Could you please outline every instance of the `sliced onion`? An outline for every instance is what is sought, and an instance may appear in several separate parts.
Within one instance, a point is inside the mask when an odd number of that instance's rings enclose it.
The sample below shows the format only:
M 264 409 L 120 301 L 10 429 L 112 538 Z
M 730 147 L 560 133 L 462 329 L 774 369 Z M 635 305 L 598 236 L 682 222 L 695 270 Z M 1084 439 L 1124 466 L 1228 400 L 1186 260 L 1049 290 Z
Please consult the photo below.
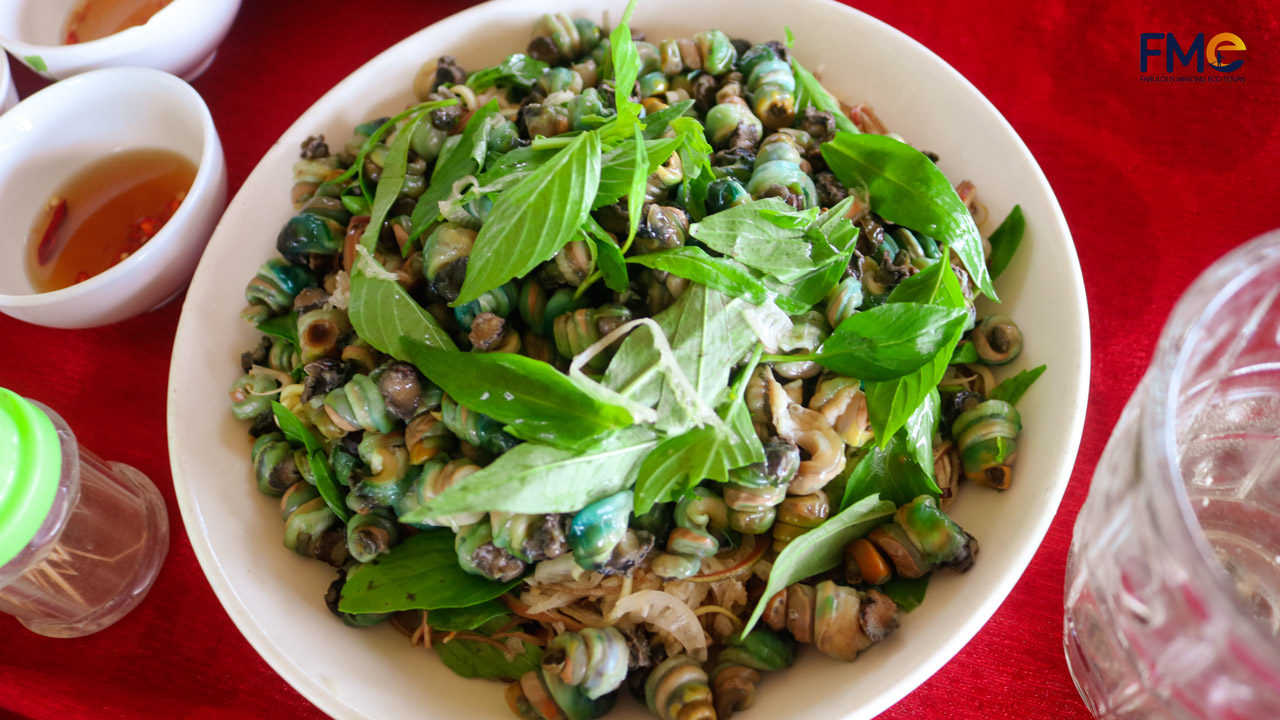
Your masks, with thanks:
M 667 633 L 684 648 L 685 652 L 698 661 L 705 661 L 708 656 L 706 635 L 694 610 L 669 593 L 659 590 L 642 590 L 619 600 L 605 619 L 612 625 L 624 616 L 646 622 Z

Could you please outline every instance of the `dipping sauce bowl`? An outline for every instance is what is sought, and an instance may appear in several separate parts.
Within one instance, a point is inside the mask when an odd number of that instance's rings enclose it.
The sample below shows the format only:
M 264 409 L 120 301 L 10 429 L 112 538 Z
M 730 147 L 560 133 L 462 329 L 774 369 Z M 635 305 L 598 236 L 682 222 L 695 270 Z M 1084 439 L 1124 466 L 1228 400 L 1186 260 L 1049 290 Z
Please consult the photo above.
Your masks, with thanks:
M 111 324 L 159 306 L 176 296 L 189 280 L 226 203 L 226 170 L 222 147 L 209 110 L 197 92 L 179 77 L 147 68 L 112 68 L 87 72 L 37 92 L 0 117 L 0 215 L 10 220 L 0 232 L 0 312 L 35 324 L 66 329 Z M 72 286 L 42 294 L 34 289 L 26 267 L 28 233 L 34 220 L 52 196 L 76 172 L 111 153 L 146 148 L 168 150 L 186 158 L 198 168 L 192 186 L 168 222 L 138 250 L 111 268 Z

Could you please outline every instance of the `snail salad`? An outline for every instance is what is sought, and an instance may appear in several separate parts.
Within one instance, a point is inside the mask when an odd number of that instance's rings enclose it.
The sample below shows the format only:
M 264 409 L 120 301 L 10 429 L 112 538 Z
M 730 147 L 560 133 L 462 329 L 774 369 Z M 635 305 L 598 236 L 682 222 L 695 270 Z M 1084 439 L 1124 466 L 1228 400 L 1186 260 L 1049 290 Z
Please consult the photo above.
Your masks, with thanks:
M 507 704 L 521 718 L 600 718 L 627 691 L 663 720 L 725 717 L 751 706 L 764 673 L 791 665 L 799 644 L 849 662 L 892 633 L 922 598 L 934 570 L 964 572 L 977 560 L 978 542 L 947 515 L 963 479 L 998 490 L 1009 489 L 1021 422 L 1015 404 L 1044 367 L 996 380 L 993 370 L 1019 356 L 1023 340 L 1016 323 L 1001 314 L 978 317 L 974 302 L 1008 266 L 1025 227 L 1018 208 L 985 240 L 973 218 L 985 214 L 971 182 L 952 185 L 928 155 L 886 129 L 868 106 L 842 106 L 789 51 L 793 41 L 754 43 L 713 30 L 654 43 L 631 33 L 630 9 L 609 33 L 590 20 L 549 13 L 536 22 L 527 50 L 470 73 L 449 56 L 425 64 L 413 83 L 417 102 L 396 116 L 363 122 L 339 147 L 308 137 L 293 172 L 293 215 L 277 236 L 277 251 L 248 283 L 243 318 L 263 333 L 230 390 L 233 415 L 251 424 L 253 470 L 259 492 L 279 499 L 286 548 L 337 569 L 324 600 L 349 627 L 391 623 L 462 676 L 505 680 Z

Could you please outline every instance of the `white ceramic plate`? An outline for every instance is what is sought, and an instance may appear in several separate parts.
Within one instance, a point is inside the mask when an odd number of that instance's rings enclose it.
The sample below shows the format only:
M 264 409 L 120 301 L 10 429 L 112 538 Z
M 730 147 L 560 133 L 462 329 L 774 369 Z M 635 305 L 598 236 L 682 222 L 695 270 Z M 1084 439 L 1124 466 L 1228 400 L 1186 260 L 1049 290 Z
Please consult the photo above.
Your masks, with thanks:
M 1087 313 L 1078 260 L 1061 211 L 1039 167 L 1010 126 L 970 83 L 921 45 L 877 20 L 827 0 L 794 0 L 786 5 L 725 0 L 644 0 L 632 23 L 653 38 L 686 36 L 709 26 L 758 41 L 782 37 L 785 22 L 797 37 L 797 56 L 811 68 L 825 66 L 824 83 L 847 102 L 868 102 L 888 125 L 918 146 L 938 152 L 949 178 L 974 180 L 990 213 L 987 232 L 1018 202 L 1028 219 L 1023 247 L 998 285 L 1006 312 L 1015 318 L 1027 335 L 1026 350 L 1009 372 L 1047 363 L 1050 368 L 1020 404 L 1024 425 L 1014 487 L 1003 495 L 966 484 L 953 515 L 982 542 L 978 563 L 967 575 L 939 574 L 921 608 L 905 617 L 902 630 L 849 666 L 806 650 L 796 668 L 769 677 L 749 717 L 871 718 L 915 688 L 953 656 L 993 614 L 1028 564 L 1056 512 L 1073 466 L 1083 422 L 1090 364 Z M 588 0 L 502 0 L 477 6 L 423 30 L 379 55 L 323 96 L 269 151 L 230 205 L 192 281 L 175 342 L 168 401 L 170 456 L 182 514 L 197 555 L 217 595 L 242 632 L 276 670 L 319 707 L 339 718 L 508 717 L 501 684 L 460 679 L 388 626 L 362 631 L 342 627 L 325 609 L 321 597 L 334 575 L 328 567 L 282 549 L 277 504 L 258 494 L 252 481 L 246 428 L 229 416 L 226 389 L 238 375 L 238 355 L 258 342 L 254 331 L 238 318 L 245 283 L 274 251 L 275 232 L 292 215 L 287 197 L 298 146 L 308 135 L 321 132 L 339 143 L 359 121 L 398 111 L 411 101 L 411 81 L 422 60 L 452 53 L 472 71 L 525 47 L 536 14 L 552 10 L 599 19 L 602 5 Z M 639 718 L 647 715 L 625 698 L 612 717 Z M 622 0 L 606 3 L 613 18 L 621 17 Z

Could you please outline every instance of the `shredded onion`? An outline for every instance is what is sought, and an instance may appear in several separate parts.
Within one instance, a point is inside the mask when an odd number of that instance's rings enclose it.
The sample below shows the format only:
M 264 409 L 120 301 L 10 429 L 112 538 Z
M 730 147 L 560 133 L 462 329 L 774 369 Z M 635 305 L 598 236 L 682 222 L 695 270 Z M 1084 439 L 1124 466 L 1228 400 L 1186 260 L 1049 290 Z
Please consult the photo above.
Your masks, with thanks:
M 691 608 L 669 593 L 659 590 L 642 590 L 619 600 L 605 619 L 611 624 L 626 616 L 645 621 L 666 632 L 695 660 L 705 661 L 708 657 L 706 636 L 697 616 Z

